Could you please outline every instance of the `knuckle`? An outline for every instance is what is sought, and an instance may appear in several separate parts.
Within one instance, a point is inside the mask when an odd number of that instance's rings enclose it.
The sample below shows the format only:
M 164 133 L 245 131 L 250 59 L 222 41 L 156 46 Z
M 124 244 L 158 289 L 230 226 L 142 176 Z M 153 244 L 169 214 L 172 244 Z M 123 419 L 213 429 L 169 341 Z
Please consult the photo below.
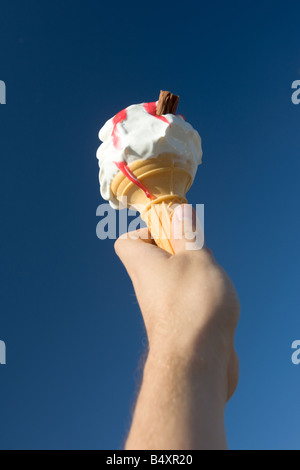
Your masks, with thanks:
M 119 238 L 115 241 L 114 245 L 114 249 L 117 255 L 119 255 L 120 249 L 120 245 L 122 244 L 122 240 L 123 239 Z

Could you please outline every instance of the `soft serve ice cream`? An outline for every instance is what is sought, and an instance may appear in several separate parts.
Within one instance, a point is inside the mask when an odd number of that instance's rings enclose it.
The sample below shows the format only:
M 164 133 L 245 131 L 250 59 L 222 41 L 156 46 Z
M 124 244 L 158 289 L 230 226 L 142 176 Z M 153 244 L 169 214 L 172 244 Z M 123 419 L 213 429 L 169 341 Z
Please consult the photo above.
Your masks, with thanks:
M 108 200 L 113 208 L 120 209 L 120 204 L 111 191 L 111 183 L 121 168 L 125 172 L 130 164 L 138 160 L 145 160 L 157 157 L 162 154 L 171 154 L 174 161 L 184 162 L 188 166 L 190 175 L 194 181 L 198 166 L 202 160 L 202 154 L 201 139 L 198 133 L 181 115 L 167 114 L 160 116 L 156 115 L 157 102 L 131 105 L 106 122 L 99 133 L 99 137 L 102 142 L 97 152 L 97 157 L 99 161 L 101 194 L 104 199 Z M 136 184 L 140 183 L 134 180 L 134 175 L 128 173 L 130 178 Z

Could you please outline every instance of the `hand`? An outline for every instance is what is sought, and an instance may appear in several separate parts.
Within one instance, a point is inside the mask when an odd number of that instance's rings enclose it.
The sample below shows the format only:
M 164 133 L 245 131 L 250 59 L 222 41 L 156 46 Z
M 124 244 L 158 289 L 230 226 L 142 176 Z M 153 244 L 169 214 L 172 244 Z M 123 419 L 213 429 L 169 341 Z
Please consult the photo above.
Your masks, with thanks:
M 195 227 L 195 213 L 191 211 L 191 206 L 185 205 L 176 208 L 173 218 L 173 245 L 175 252 L 173 256 L 158 248 L 148 234 L 148 228 L 121 237 L 115 244 L 115 250 L 125 266 L 132 280 L 144 320 L 149 342 L 149 356 L 156 361 L 164 361 L 172 357 L 184 363 L 188 362 L 196 367 L 214 370 L 223 381 L 220 388 L 223 392 L 225 402 L 234 394 L 238 380 L 238 360 L 234 345 L 234 336 L 239 317 L 239 302 L 234 286 L 225 271 L 216 261 L 211 251 L 206 247 L 196 250 L 188 250 L 189 242 L 187 238 Z

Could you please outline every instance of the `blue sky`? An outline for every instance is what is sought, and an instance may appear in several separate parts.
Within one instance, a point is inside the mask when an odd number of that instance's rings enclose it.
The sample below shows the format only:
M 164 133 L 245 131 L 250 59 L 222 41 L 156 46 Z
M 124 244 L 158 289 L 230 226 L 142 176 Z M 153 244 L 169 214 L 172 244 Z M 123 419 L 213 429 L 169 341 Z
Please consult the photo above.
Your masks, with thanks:
M 237 336 L 237 346 L 241 363 L 241 379 L 237 393 L 228 407 L 226 416 L 229 444 L 232 449 L 300 449 L 300 415 L 297 394 L 300 383 L 300 367 L 291 363 L 291 343 L 300 338 L 299 305 L 299 201 L 300 107 L 291 103 L 291 82 L 300 79 L 299 1 L 195 1 L 159 3 L 78 1 L 51 2 L 46 0 L 26 2 L 12 0 L 1 2 L 0 77 L 7 85 L 7 104 L 0 107 L 1 198 L 0 338 L 7 346 L 7 366 L 0 366 L 0 449 L 121 449 L 129 425 L 135 390 L 140 376 L 138 365 L 145 346 L 145 335 L 138 307 L 129 278 L 113 250 L 113 241 L 99 241 L 96 236 L 96 208 L 102 201 L 99 193 L 97 160 L 98 131 L 107 119 L 130 104 L 156 100 L 162 88 L 181 95 L 179 110 L 203 137 L 203 164 L 189 193 L 189 202 L 205 204 L 206 243 L 234 280 L 241 300 L 242 314 Z

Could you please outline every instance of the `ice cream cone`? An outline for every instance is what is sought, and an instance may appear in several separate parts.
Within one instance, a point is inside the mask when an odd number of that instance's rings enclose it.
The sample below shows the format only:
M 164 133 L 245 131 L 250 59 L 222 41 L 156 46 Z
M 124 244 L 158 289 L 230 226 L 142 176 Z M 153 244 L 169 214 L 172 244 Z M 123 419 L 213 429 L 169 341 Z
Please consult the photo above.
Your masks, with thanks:
M 140 159 L 128 165 L 129 169 L 134 175 L 143 185 L 154 198 L 150 200 L 143 190 L 131 181 L 120 170 L 113 180 L 111 186 L 111 190 L 114 196 L 124 204 L 124 198 L 126 197 L 126 203 L 127 207 L 133 207 L 141 213 L 141 217 L 146 223 L 156 244 L 170 254 L 174 254 L 174 250 L 172 245 L 171 228 L 173 212 L 176 205 L 186 203 L 187 201 L 185 196 L 191 185 L 193 180 L 191 173 L 190 165 L 186 162 L 181 162 L 177 155 L 167 154 L 161 154 L 156 158 L 152 158 L 144 160 Z

